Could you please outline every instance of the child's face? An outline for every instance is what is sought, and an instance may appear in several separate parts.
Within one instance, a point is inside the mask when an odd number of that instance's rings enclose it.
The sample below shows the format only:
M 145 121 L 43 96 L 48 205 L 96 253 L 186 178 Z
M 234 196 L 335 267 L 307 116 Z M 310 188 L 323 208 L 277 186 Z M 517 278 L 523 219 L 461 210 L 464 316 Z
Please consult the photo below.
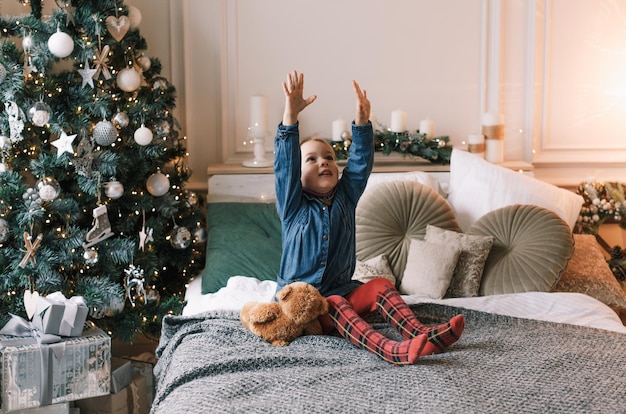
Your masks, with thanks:
M 327 143 L 311 140 L 301 144 L 302 163 L 301 168 L 301 181 L 304 188 L 314 192 L 323 194 L 329 192 L 337 185 L 338 179 L 338 168 L 335 159 L 335 154 L 331 147 Z

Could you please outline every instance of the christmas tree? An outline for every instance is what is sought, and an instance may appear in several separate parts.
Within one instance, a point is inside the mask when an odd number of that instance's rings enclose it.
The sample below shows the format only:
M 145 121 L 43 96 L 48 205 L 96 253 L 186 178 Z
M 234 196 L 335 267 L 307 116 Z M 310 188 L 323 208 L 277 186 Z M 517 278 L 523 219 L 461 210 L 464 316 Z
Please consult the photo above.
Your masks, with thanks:
M 0 153 L 0 327 L 9 319 L 10 313 L 28 317 L 28 305 L 36 296 L 61 291 L 66 297 L 83 296 L 89 308 L 89 319 L 114 336 L 130 342 L 139 332 L 155 338 L 159 334 L 163 315 L 182 311 L 184 285 L 203 268 L 204 218 L 197 195 L 184 187 L 191 174 L 186 165 L 185 139 L 172 112 L 175 107 L 176 90 L 161 74 L 160 60 L 147 54 L 147 45 L 139 30 L 141 11 L 118 0 L 57 0 L 52 15 L 41 16 L 41 1 L 31 1 L 30 15 L 0 17 Z

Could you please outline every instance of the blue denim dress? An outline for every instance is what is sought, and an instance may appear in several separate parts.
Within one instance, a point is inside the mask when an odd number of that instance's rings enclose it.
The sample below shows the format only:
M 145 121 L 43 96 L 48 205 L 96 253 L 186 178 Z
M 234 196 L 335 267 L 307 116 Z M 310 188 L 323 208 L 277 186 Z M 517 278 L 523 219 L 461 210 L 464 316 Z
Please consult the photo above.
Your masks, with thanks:
M 285 126 L 280 123 L 275 139 L 275 156 L 274 167 L 278 214 L 282 224 L 282 254 L 278 279 L 277 291 L 288 284 L 297 281 L 304 281 L 316 287 L 324 296 L 337 295 L 345 296 L 361 284 L 351 279 L 356 265 L 355 224 L 355 211 L 357 203 L 365 188 L 372 169 L 374 152 L 372 123 L 357 126 L 352 122 L 352 143 L 349 150 L 349 160 L 341 175 L 333 201 L 330 207 L 318 199 L 303 192 L 301 182 L 301 155 L 298 125 Z

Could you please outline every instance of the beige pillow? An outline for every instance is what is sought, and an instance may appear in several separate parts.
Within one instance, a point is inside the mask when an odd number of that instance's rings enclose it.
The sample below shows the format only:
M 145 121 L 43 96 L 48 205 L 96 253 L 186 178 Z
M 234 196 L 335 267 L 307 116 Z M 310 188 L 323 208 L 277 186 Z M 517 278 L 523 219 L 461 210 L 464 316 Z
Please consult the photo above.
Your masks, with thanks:
M 411 239 L 424 239 L 427 223 L 442 228 L 453 230 L 460 230 L 450 206 L 442 196 L 430 187 L 411 181 L 384 182 L 374 185 L 363 194 L 356 209 L 356 247 L 357 259 L 363 261 L 382 254 L 386 254 L 393 273 L 399 283 L 404 273 L 407 256 Z
M 494 243 L 485 264 L 479 295 L 489 295 L 535 291 L 546 292 L 550 290 L 566 267 L 574 249 L 574 241 L 568 225 L 555 213 L 539 206 L 518 204 L 501 208 L 488 213 L 482 217 L 468 229 L 467 234 L 494 237 Z
M 458 260 L 454 270 L 451 283 L 446 293 L 445 297 L 471 297 L 478 296 L 479 289 L 483 273 L 484 266 L 494 241 L 494 237 L 490 236 L 482 236 L 465 234 L 458 232 L 442 229 L 431 225 L 427 225 L 425 241 L 437 244 L 450 245 L 456 247 L 460 251 Z
M 450 284 L 453 272 L 459 256 L 460 250 L 454 246 L 448 245 L 433 244 L 419 239 L 412 239 L 411 241 L 404 274 L 399 287 L 400 293 L 405 294 L 414 294 L 437 299 L 442 299 Z
M 357 260 L 355 271 L 352 279 L 365 283 L 370 280 L 377 278 L 387 278 L 395 287 L 396 279 L 389 265 L 386 254 L 382 254 L 365 261 Z

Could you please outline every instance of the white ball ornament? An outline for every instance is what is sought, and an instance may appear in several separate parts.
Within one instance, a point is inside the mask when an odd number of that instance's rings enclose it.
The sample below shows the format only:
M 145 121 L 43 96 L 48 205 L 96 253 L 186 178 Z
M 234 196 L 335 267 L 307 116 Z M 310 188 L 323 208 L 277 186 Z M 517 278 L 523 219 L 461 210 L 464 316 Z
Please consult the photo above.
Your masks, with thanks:
M 133 6 L 128 6 L 128 16 L 130 23 L 130 27 L 133 29 L 137 28 L 141 22 L 142 18 L 142 15 L 140 11 L 137 7 Z
M 57 57 L 62 58 L 69 56 L 72 52 L 74 48 L 74 42 L 72 38 L 67 33 L 57 30 L 48 40 L 48 47 L 51 53 Z
M 154 196 L 162 196 L 169 191 L 170 183 L 169 179 L 163 173 L 157 172 L 148 177 L 146 184 L 147 191 Z
M 124 188 L 123 184 L 116 180 L 112 180 L 112 181 L 105 183 L 104 186 L 105 195 L 110 198 L 112 199 L 116 199 L 120 198 L 123 194 L 124 192 Z
M 133 68 L 125 68 L 120 70 L 117 76 L 117 84 L 120 89 L 126 92 L 132 92 L 136 90 L 140 87 L 141 83 L 141 77 L 139 73 Z
M 151 67 L 151 61 L 149 57 L 144 55 L 141 55 L 137 60 L 137 62 L 142 69 L 144 71 L 148 71 Z
M 153 138 L 153 134 L 152 131 L 143 124 L 142 123 L 141 127 L 136 130 L 134 134 L 134 139 L 136 143 L 142 146 L 143 146 L 147 145 L 151 143 Z
M 114 143 L 117 139 L 117 131 L 114 125 L 110 122 L 106 120 L 102 120 L 95 125 L 93 132 L 93 136 L 96 143 L 102 146 L 108 146 Z
M 187 248 L 191 244 L 192 238 L 191 232 L 186 227 L 182 226 L 176 226 L 170 233 L 169 238 L 170 236 L 170 243 L 174 248 L 182 250 Z
M 4 135 L 0 135 L 0 149 L 6 149 L 10 147 L 11 143 L 10 138 Z

